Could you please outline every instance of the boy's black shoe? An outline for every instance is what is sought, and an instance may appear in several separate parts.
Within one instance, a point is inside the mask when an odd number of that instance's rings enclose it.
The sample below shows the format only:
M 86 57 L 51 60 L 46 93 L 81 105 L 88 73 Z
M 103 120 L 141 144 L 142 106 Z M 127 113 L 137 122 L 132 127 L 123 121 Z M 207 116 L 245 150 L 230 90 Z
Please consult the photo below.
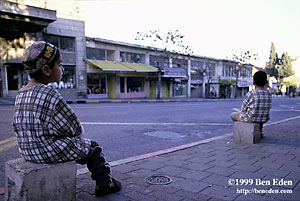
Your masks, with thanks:
M 95 196 L 98 197 L 106 195 L 113 193 L 115 193 L 121 190 L 121 183 L 113 178 L 112 179 L 112 183 L 102 187 L 98 187 L 100 186 L 96 185 L 95 193 Z

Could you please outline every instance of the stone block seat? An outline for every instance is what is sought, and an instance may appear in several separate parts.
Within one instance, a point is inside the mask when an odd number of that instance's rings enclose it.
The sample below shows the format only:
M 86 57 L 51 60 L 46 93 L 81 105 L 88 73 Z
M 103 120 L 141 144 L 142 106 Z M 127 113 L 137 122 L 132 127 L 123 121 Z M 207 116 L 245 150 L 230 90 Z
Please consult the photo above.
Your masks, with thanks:
M 235 143 L 246 144 L 254 144 L 260 141 L 261 140 L 260 125 L 256 123 L 234 122 L 234 141 Z
M 58 201 L 72 201 L 76 199 L 76 174 L 77 168 L 75 162 L 71 162 L 50 164 L 40 164 L 28 162 L 21 158 L 20 158 L 5 162 L 5 200 L 8 201 L 14 200 L 31 201 L 51 201 L 49 200 Z

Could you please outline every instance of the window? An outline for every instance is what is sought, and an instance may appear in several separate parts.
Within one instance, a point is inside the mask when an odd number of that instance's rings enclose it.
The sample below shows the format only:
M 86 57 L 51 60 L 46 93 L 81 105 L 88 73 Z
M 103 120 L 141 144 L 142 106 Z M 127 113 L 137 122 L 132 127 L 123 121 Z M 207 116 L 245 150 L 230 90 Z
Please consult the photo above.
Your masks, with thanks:
M 75 52 L 75 42 L 74 38 L 66 37 L 61 37 L 59 38 L 60 40 L 60 49 L 63 51 L 71 52 Z
M 58 83 L 50 83 L 49 85 L 53 86 L 54 88 L 65 89 L 71 89 L 76 88 L 75 70 L 75 66 L 69 65 L 63 65 L 64 70 L 61 81 Z
M 75 38 L 73 37 L 67 37 L 63 36 L 51 35 L 45 34 L 44 36 L 44 40 L 56 46 L 63 52 L 75 52 Z
M 188 65 L 188 61 L 183 59 L 179 59 L 173 58 L 172 61 L 172 67 L 175 68 L 186 68 L 187 70 Z
M 203 74 L 202 70 L 196 69 L 191 69 L 191 80 L 202 80 L 203 78 Z
M 206 63 L 205 66 L 206 64 L 206 69 L 209 76 L 215 76 L 215 63 Z
M 89 48 L 87 48 L 87 53 L 86 51 L 87 57 L 87 59 L 100 60 L 105 60 L 105 51 L 101 49 Z
M 91 48 L 87 47 L 86 49 L 87 59 L 97 60 L 101 60 L 106 61 L 106 60 L 110 61 L 114 61 L 114 51 L 112 50 L 108 50 L 95 48 Z
M 87 79 L 88 77 L 88 94 L 106 94 L 106 77 L 105 75 L 95 74 L 88 74 Z
M 201 61 L 196 61 L 192 60 L 191 63 L 191 67 L 192 69 L 196 69 L 203 70 L 203 62 Z
M 236 67 L 233 65 L 227 64 L 223 64 L 222 72 L 222 76 L 231 77 L 235 77 L 236 75 Z
M 64 87 L 62 88 L 76 88 L 75 71 L 75 66 L 65 66 L 64 64 L 63 68 L 64 66 L 64 71 L 61 81 L 65 82 L 64 83 Z
M 150 65 L 163 69 L 164 68 L 168 68 L 169 66 L 169 58 L 167 57 L 160 56 L 156 56 L 150 55 Z
M 114 51 L 112 50 L 107 50 L 107 58 L 105 58 L 109 61 L 114 61 Z
M 123 62 L 134 63 L 138 63 L 145 64 L 145 54 L 134 53 L 126 52 L 120 52 L 120 61 Z
M 131 93 L 134 92 L 143 92 L 144 90 L 144 78 L 140 77 L 127 77 L 127 92 Z

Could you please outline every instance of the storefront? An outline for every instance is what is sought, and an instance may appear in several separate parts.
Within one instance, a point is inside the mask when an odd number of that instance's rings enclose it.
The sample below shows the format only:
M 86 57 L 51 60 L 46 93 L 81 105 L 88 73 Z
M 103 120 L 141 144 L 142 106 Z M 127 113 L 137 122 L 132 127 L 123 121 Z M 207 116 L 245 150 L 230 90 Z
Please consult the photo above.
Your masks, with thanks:
M 88 86 L 87 93 L 88 98 L 106 98 L 108 97 L 107 92 L 107 76 L 106 74 L 98 73 L 88 73 L 87 76 Z
M 235 80 L 220 80 L 220 84 L 219 97 L 222 98 L 233 98 L 233 93 L 235 86 Z
M 149 65 L 111 62 L 91 60 L 87 60 L 88 62 L 87 68 L 88 78 L 88 98 L 140 98 L 149 97 L 149 85 L 148 74 L 151 73 L 157 72 L 157 68 Z
M 188 84 L 187 83 L 188 80 L 187 73 L 186 69 L 180 68 L 164 68 L 162 71 L 162 80 L 166 83 L 161 86 L 167 88 L 165 90 L 165 91 L 168 90 L 168 97 L 187 97 Z M 163 89 L 164 92 L 164 88 Z
M 145 86 L 146 86 L 145 81 L 145 76 L 141 75 L 138 76 L 142 76 L 141 77 L 137 77 L 138 75 L 122 75 L 121 73 L 120 82 L 120 98 L 143 98 L 147 96 Z M 130 77 L 133 76 L 135 77 Z

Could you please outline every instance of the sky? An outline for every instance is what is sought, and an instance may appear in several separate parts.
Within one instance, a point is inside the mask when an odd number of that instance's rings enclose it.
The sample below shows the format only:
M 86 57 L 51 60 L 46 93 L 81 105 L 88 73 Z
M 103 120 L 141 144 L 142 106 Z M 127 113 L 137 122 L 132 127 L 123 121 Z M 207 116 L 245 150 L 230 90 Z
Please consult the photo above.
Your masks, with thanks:
M 137 32 L 146 32 L 150 30 L 161 30 L 161 32 L 172 30 L 178 30 L 184 37 L 185 44 L 191 47 L 195 55 L 219 58 L 228 58 L 232 54 L 232 50 L 252 50 L 252 52 L 257 53 L 259 58 L 251 63 L 260 67 L 264 67 L 269 58 L 272 41 L 280 58 L 285 51 L 293 58 L 299 58 L 293 63 L 293 68 L 299 78 L 300 76 L 300 0 L 85 0 L 81 2 L 85 18 L 86 36 L 95 37 L 136 44 L 141 44 L 134 40 Z

